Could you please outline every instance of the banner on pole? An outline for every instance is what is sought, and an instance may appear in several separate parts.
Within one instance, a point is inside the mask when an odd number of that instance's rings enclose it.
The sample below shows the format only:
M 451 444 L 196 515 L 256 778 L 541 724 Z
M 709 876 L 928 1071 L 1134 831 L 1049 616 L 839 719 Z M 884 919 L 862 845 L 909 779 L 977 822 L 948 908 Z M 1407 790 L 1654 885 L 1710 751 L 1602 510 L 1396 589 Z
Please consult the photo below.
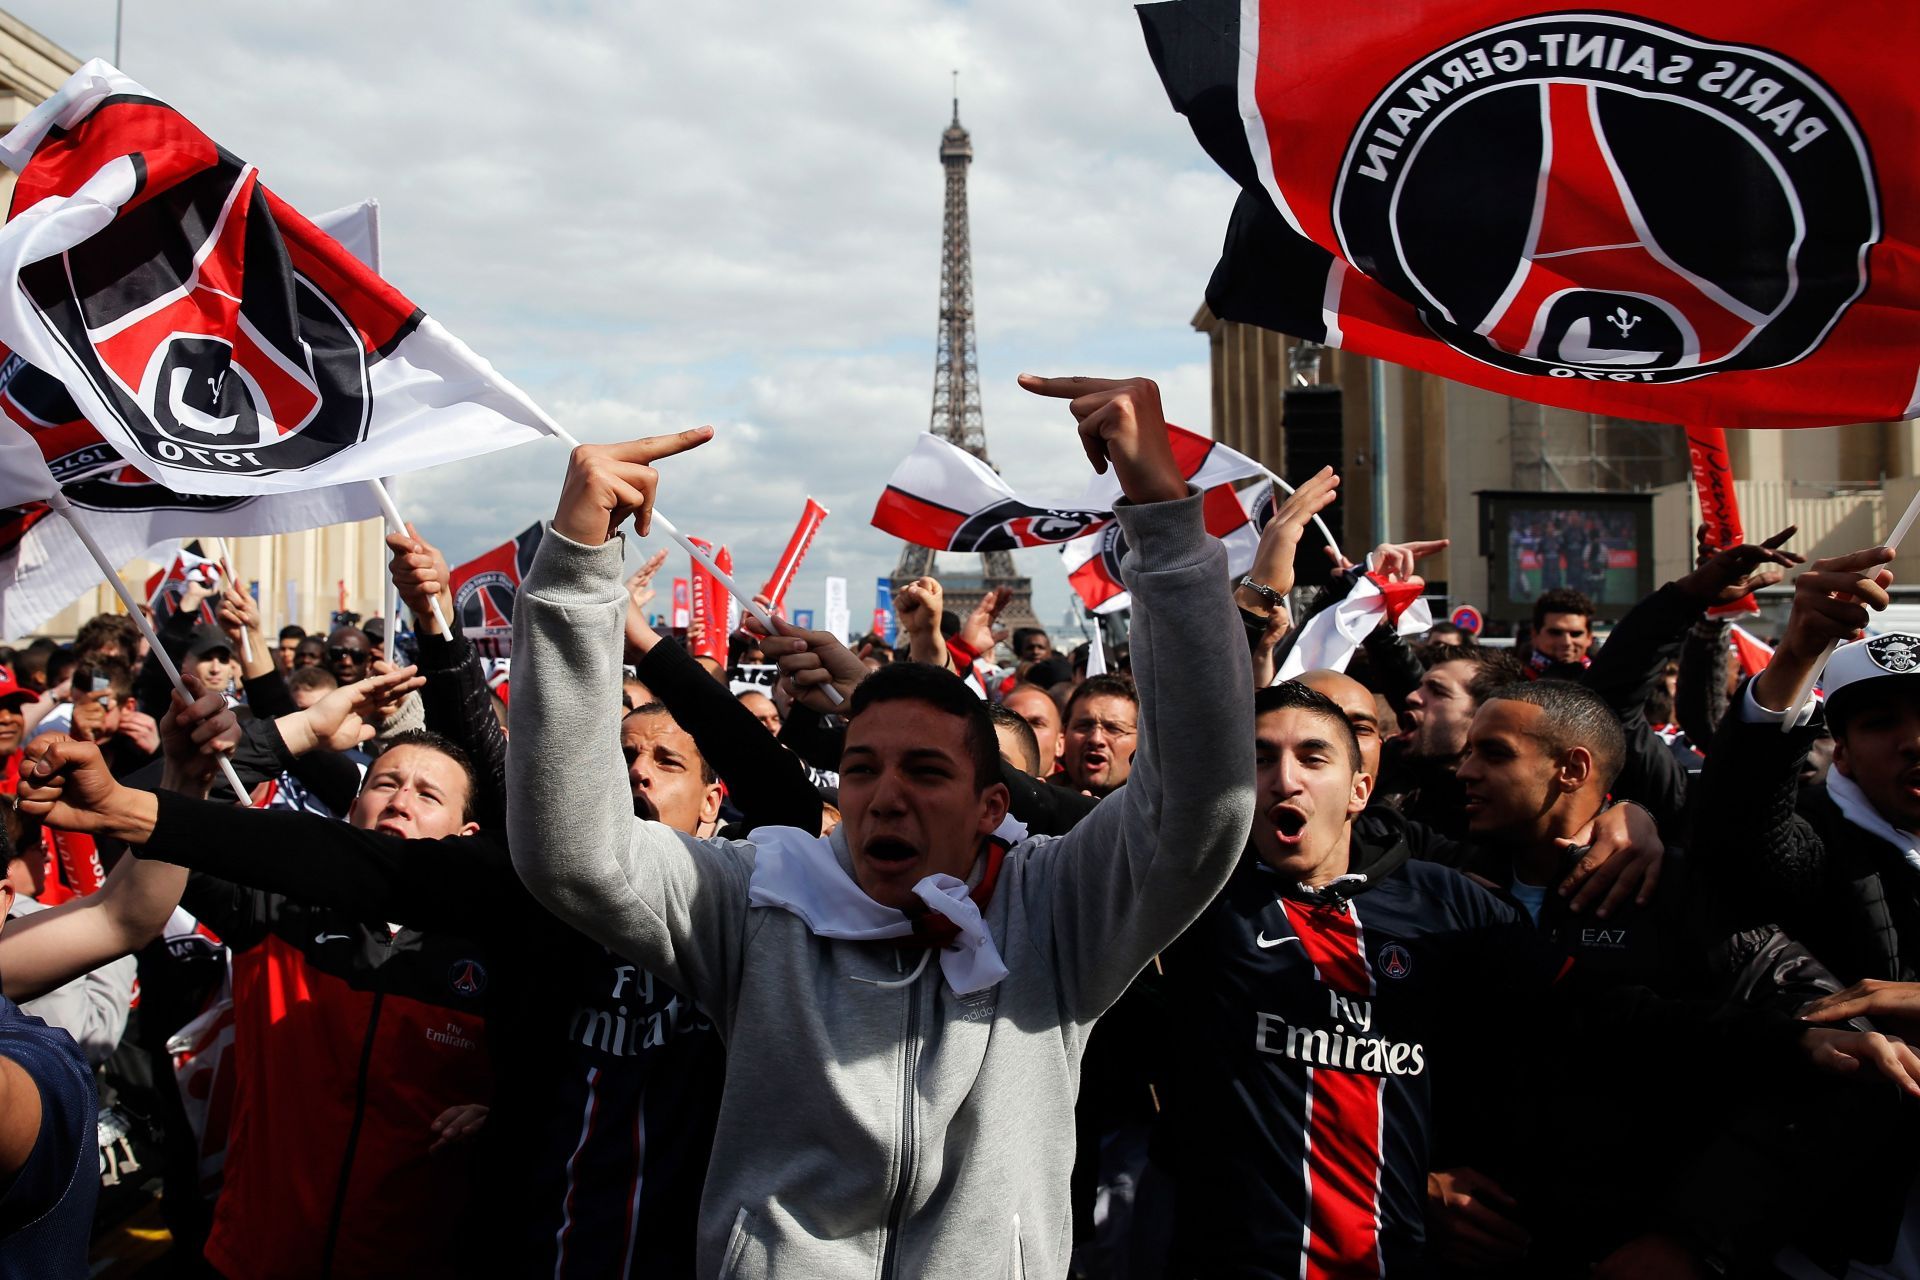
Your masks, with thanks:
M 672 601 L 670 625 L 674 631 L 684 632 L 690 628 L 692 619 L 690 581 L 686 578 L 674 578 L 671 585 L 671 597 Z
M 823 630 L 844 642 L 849 639 L 850 612 L 848 602 L 847 579 L 843 577 L 826 577 L 824 584 Z
M 453 569 L 449 575 L 452 598 L 452 624 L 475 645 L 482 659 L 511 658 L 513 614 L 519 587 L 530 567 L 544 534 L 544 524 L 537 521 L 512 539 Z
M 881 577 L 876 580 L 876 597 L 873 632 L 883 637 L 890 647 L 895 644 L 898 620 L 893 611 L 891 578 Z

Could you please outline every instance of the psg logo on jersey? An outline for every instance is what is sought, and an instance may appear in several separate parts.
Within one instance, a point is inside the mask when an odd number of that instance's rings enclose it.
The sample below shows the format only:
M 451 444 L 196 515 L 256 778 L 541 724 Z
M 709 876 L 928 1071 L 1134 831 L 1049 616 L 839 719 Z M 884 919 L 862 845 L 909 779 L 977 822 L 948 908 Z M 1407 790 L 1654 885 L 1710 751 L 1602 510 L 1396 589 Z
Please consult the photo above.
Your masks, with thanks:
M 1353 133 L 1333 199 L 1334 228 L 1347 261 L 1415 304 L 1425 324 L 1452 348 L 1514 373 L 1631 382 L 1678 382 L 1712 373 L 1780 367 L 1808 356 L 1867 285 L 1866 254 L 1881 232 L 1876 182 L 1864 139 L 1844 104 L 1809 72 L 1768 49 L 1706 41 L 1673 28 L 1613 14 L 1572 12 L 1529 18 L 1484 29 L 1417 61 L 1376 97 Z
M 1038 508 L 1012 498 L 970 515 L 953 534 L 948 549 L 957 552 L 984 552 L 1054 544 L 1069 541 L 1110 520 L 1110 512 L 1090 510 Z
M 456 961 L 451 967 L 449 973 L 449 983 L 455 992 L 465 997 L 477 997 L 486 991 L 489 981 L 487 970 L 479 961 L 468 958 Z
M 1400 981 L 1410 975 L 1412 964 L 1411 953 L 1403 946 L 1394 942 L 1389 942 L 1380 949 L 1377 959 L 1379 972 L 1385 977 Z

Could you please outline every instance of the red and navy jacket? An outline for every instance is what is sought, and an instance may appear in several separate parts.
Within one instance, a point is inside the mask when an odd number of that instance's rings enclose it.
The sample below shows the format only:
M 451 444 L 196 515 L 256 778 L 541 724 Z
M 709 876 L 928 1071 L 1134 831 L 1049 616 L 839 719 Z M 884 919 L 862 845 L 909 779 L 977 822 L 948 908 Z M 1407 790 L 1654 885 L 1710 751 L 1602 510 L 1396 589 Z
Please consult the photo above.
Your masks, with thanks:
M 1355 874 L 1310 895 L 1248 853 L 1225 890 L 1164 956 L 1172 1019 L 1154 1156 L 1177 1186 L 1173 1275 L 1257 1277 L 1293 1280 L 1416 1274 L 1420 1266 L 1436 1061 L 1464 1024 L 1484 1024 L 1494 1035 L 1515 1006 L 1555 983 L 1564 966 L 1522 915 L 1455 871 L 1414 861 L 1404 841 L 1385 849 L 1355 844 Z
M 463 937 L 369 923 L 353 914 L 195 875 L 183 902 L 234 948 L 235 1088 L 223 1183 L 205 1256 L 229 1280 L 386 1274 L 452 1276 L 465 1273 L 458 1251 L 473 1198 L 475 1151 L 454 1148 L 431 1155 L 433 1121 L 451 1106 L 492 1100 L 493 1069 L 486 1039 L 492 967 L 485 948 Z

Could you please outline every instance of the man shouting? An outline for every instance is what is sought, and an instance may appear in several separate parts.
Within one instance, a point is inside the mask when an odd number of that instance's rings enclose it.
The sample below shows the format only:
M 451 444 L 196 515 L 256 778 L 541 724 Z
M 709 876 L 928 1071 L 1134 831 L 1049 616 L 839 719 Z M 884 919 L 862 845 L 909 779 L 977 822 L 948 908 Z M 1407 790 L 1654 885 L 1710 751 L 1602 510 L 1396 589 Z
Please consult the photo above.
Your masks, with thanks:
M 604 708 L 617 702 L 624 594 L 619 527 L 631 518 L 645 535 L 657 474 L 646 464 L 703 442 L 707 432 L 575 450 L 558 508 L 516 606 L 515 729 L 508 758 L 509 826 L 516 868 L 534 894 L 583 931 L 692 995 L 720 1027 L 730 1060 L 701 1213 L 698 1270 L 719 1275 L 1062 1276 L 1067 1273 L 1074 1100 L 1087 1032 L 1152 956 L 1185 928 L 1227 880 L 1247 835 L 1252 806 L 1251 688 L 1223 553 L 1175 462 L 1153 382 L 1022 377 L 1028 391 L 1070 400 L 1088 459 L 1120 480 L 1141 714 L 1132 778 L 1063 838 L 1029 838 L 1008 822 L 993 728 L 983 702 L 949 675 L 913 665 L 883 668 L 852 692 L 839 796 L 844 821 L 830 838 L 771 828 L 744 842 L 701 841 L 633 816 Z M 800 689 L 858 681 L 865 668 L 788 628 L 767 643 Z

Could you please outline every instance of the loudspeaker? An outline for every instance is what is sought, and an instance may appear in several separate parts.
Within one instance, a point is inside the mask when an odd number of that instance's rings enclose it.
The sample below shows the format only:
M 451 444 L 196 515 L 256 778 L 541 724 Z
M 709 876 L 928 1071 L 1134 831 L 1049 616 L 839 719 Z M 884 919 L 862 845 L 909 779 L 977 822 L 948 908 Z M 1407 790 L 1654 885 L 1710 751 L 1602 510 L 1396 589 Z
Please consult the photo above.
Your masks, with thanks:
M 1301 484 L 1323 467 L 1331 465 L 1338 474 L 1344 471 L 1342 396 L 1339 386 L 1290 387 L 1284 393 L 1283 414 L 1285 465 L 1282 475 L 1290 484 Z M 1317 527 L 1309 523 L 1296 550 L 1296 584 L 1302 588 L 1326 583 L 1331 565 L 1325 552 L 1326 540 Z M 1344 499 L 1338 498 L 1320 514 L 1324 522 L 1344 542 Z

